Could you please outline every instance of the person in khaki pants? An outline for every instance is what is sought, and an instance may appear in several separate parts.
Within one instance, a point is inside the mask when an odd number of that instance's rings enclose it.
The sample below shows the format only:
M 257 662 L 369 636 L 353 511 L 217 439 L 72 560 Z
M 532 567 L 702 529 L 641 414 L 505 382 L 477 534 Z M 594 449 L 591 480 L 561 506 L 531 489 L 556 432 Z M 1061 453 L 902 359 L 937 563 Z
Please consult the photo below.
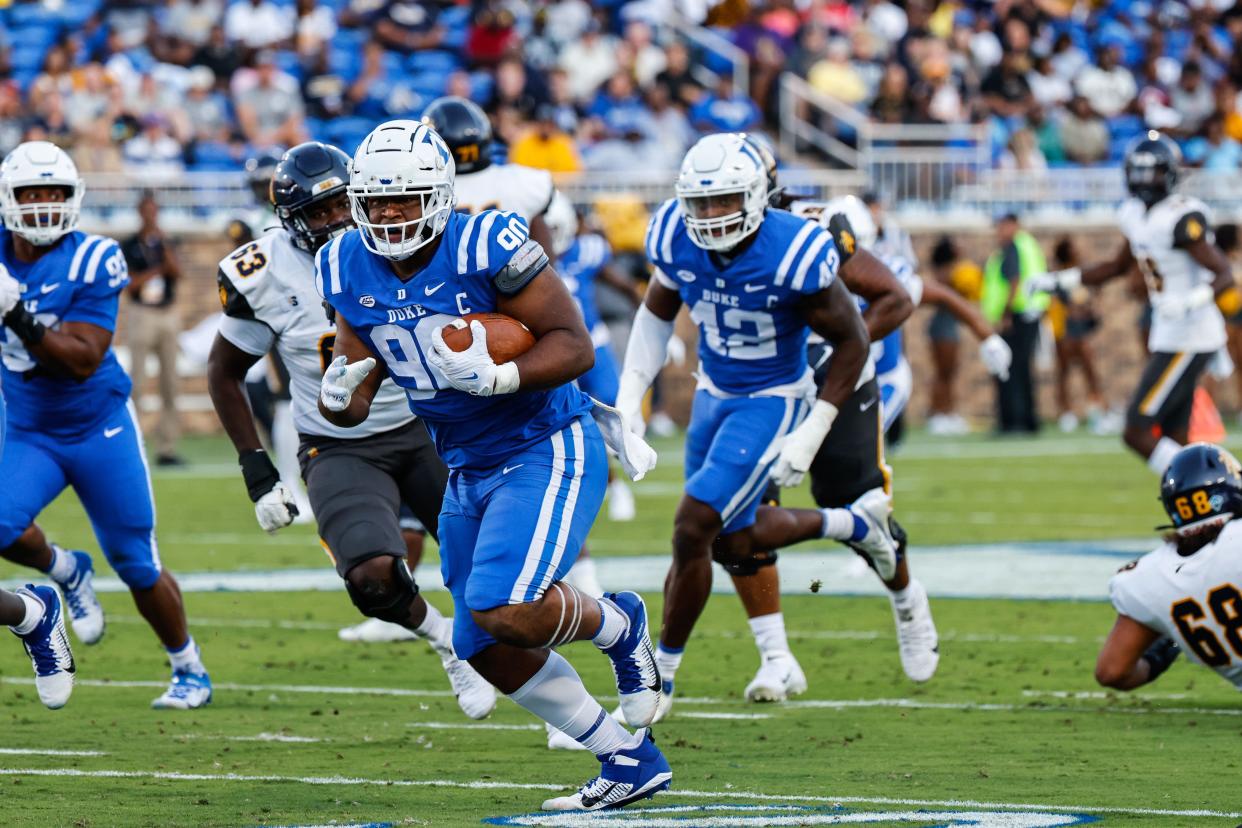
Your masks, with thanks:
M 158 223 L 159 205 L 150 191 L 143 194 L 137 209 L 142 223 L 138 233 L 121 246 L 129 268 L 131 280 L 127 290 L 130 301 L 127 322 L 127 340 L 130 348 L 134 398 L 137 405 L 146 381 L 148 355 L 155 353 L 159 365 L 157 377 L 161 406 L 155 437 L 158 466 L 170 466 L 184 464 L 175 450 L 180 428 L 176 407 L 178 336 L 181 331 L 180 319 L 175 308 L 176 289 L 182 273 L 175 251 Z

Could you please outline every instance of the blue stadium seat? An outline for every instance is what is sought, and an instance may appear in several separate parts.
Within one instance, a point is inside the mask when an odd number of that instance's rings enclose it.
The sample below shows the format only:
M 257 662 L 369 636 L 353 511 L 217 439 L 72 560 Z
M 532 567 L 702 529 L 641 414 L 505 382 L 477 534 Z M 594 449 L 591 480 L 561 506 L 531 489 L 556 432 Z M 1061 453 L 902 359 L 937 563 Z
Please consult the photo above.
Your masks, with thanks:
M 276 53 L 276 63 L 278 68 L 294 77 L 300 83 L 304 80 L 304 69 L 300 60 L 296 52 L 285 50 Z
M 1110 162 L 1117 163 L 1124 159 L 1126 150 L 1131 142 L 1133 136 L 1120 136 L 1114 135 L 1110 138 L 1109 153 L 1109 158 Z
M 41 3 L 21 3 L 10 7 L 8 19 L 10 25 L 15 28 L 42 23 L 58 25 L 62 17 L 61 12 L 49 10 Z
M 15 72 L 32 69 L 37 71 L 41 70 L 47 49 L 46 44 L 26 44 L 19 40 L 10 53 L 10 62 Z
M 328 63 L 330 71 L 348 80 L 352 80 L 361 72 L 363 57 L 359 49 L 334 45 L 330 49 Z
M 1113 139 L 1120 139 L 1129 140 L 1143 133 L 1146 129 L 1145 121 L 1140 117 L 1135 115 L 1120 115 L 1108 120 L 1110 135 Z
M 442 50 L 426 50 L 412 53 L 407 60 L 406 67 L 409 74 L 438 73 L 446 76 L 460 67 L 461 62 L 457 55 L 451 52 Z
M 470 6 L 454 6 L 442 11 L 438 18 L 438 22 L 445 30 L 444 47 L 455 50 L 463 50 L 468 37 L 470 17 Z
M 495 84 L 494 76 L 484 70 L 471 73 L 470 80 L 471 87 L 470 98 L 477 103 L 483 104 L 490 100 Z

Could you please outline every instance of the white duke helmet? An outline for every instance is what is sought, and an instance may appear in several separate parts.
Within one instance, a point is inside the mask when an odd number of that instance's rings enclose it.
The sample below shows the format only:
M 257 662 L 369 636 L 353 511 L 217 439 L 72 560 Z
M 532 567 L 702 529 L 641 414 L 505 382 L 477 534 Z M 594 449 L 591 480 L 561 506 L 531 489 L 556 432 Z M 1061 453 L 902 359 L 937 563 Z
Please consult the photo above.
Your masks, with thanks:
M 85 186 L 72 159 L 62 149 L 47 141 L 32 141 L 18 145 L 0 164 L 0 214 L 7 229 L 39 247 L 51 245 L 78 226 Z M 70 189 L 64 202 L 18 203 L 17 189 L 35 187 L 60 186 Z M 26 223 L 31 216 L 34 223 Z
M 393 120 L 382 124 L 370 133 L 359 146 L 352 161 L 348 194 L 352 214 L 367 250 L 389 259 L 402 261 L 436 238 L 444 229 L 455 204 L 454 184 L 455 166 L 452 155 L 442 138 L 428 125 L 412 120 Z M 420 219 L 389 225 L 371 223 L 367 208 L 367 199 L 396 196 L 418 196 L 422 202 Z
M 762 222 L 767 204 L 768 180 L 765 164 L 753 145 L 741 133 L 719 133 L 704 136 L 688 151 L 682 163 L 675 189 L 689 237 L 693 243 L 703 249 L 722 251 L 731 249 L 757 229 Z M 707 217 L 702 214 L 718 199 L 741 194 L 740 210 L 718 217 Z
M 560 192 L 556 190 L 550 205 L 543 216 L 551 234 L 555 256 L 560 257 L 570 248 L 578 234 L 579 219 L 575 209 L 569 198 Z
M 852 194 L 831 199 L 825 205 L 821 214 L 824 224 L 833 215 L 844 214 L 854 232 L 857 245 L 863 248 L 873 248 L 878 240 L 878 229 L 870 210 L 861 199 Z

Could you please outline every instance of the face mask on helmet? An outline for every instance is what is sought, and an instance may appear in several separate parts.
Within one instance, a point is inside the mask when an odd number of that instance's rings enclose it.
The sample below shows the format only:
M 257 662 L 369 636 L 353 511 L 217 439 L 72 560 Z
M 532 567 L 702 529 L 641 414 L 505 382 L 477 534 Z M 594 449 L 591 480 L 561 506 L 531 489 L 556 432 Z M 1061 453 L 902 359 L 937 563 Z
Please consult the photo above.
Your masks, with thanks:
M 1184 448 L 1175 457 L 1162 477 L 1161 494 L 1162 505 L 1172 522 L 1172 527 L 1179 536 L 1188 537 L 1225 524 L 1242 511 L 1242 468 L 1232 454 L 1218 446 L 1197 442 Z
M 354 221 L 361 230 L 364 244 L 368 250 L 393 260 L 404 260 L 435 239 L 443 230 L 453 206 L 451 194 L 446 187 L 433 186 L 422 190 L 409 190 L 393 195 L 360 195 L 350 190 L 350 201 Z
M 288 230 L 296 245 L 312 254 L 318 251 L 323 245 L 354 227 L 351 207 L 345 187 L 341 188 L 300 208 L 289 210 L 278 208 L 277 212 L 283 226 Z
M 41 247 L 53 244 L 78 227 L 85 187 L 71 159 L 61 150 L 48 142 L 29 142 L 16 147 L 0 165 L 0 214 L 7 229 L 32 244 Z

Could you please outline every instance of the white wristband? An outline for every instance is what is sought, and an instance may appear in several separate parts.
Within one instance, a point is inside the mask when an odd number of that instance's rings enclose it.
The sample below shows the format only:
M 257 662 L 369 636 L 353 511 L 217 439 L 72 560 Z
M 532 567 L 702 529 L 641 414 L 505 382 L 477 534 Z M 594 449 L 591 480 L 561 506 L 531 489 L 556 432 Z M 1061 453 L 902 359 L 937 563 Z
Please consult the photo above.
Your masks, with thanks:
M 516 392 L 519 388 L 520 382 L 518 367 L 513 361 L 498 364 L 493 385 L 493 394 L 507 394 Z
M 838 408 L 827 400 L 817 399 L 811 411 L 801 427 L 806 429 L 807 433 L 817 435 L 820 443 L 827 436 L 839 412 Z

